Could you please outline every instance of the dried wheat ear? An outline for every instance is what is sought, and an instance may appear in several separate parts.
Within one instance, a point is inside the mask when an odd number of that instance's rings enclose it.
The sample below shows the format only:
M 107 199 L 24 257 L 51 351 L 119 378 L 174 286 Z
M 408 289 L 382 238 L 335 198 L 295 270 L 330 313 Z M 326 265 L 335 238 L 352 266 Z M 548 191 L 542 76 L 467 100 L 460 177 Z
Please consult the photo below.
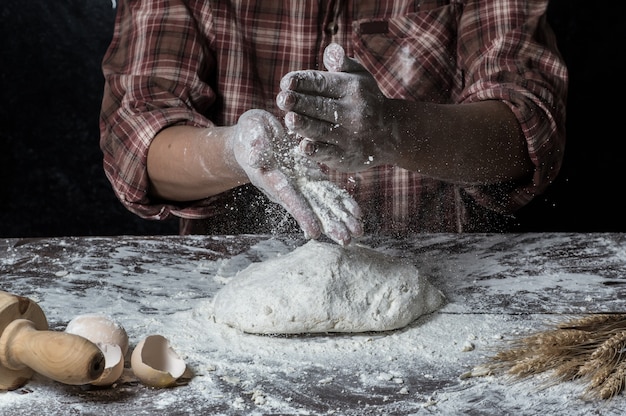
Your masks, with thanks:
M 575 380 L 587 383 L 585 396 L 590 399 L 598 398 L 609 399 L 621 393 L 626 386 L 626 314 L 600 314 L 585 316 L 556 325 L 554 328 L 512 341 L 510 347 L 496 353 L 482 370 L 483 374 L 506 373 L 517 378 L 524 378 L 550 371 L 550 376 L 557 381 L 570 381 Z

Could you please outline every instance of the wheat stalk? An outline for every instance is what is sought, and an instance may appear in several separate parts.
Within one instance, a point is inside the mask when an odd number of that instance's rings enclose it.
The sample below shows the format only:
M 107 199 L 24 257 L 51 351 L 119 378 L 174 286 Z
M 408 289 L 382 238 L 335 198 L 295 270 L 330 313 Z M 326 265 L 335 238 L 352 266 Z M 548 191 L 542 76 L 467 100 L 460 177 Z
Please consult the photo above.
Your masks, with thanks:
M 590 396 L 610 399 L 623 391 L 626 385 L 626 314 L 596 314 L 573 319 L 557 325 L 552 329 L 536 333 L 514 341 L 510 344 L 510 348 L 498 351 L 491 359 L 489 366 L 491 372 L 503 371 L 516 378 L 524 378 L 552 370 L 552 376 L 556 381 L 581 380 L 588 382 L 586 394 Z
M 597 360 L 601 362 L 608 362 L 620 359 L 626 344 L 626 331 L 622 330 L 613 334 L 597 348 L 593 352 L 590 357 L 591 360 Z
M 595 332 L 599 330 L 614 329 L 626 329 L 626 314 L 593 314 L 591 315 L 587 315 L 583 317 L 570 320 L 557 326 L 560 329 L 579 329 L 579 330 Z
M 615 368 L 613 371 L 599 387 L 599 396 L 603 399 L 609 399 L 615 396 L 621 392 L 624 388 L 626 381 L 626 361 L 621 361 Z
M 606 380 L 611 374 L 616 367 L 613 365 L 603 365 L 596 368 L 597 369 L 589 374 L 588 378 L 590 378 L 589 385 L 587 391 L 588 393 L 592 393 L 596 391 Z

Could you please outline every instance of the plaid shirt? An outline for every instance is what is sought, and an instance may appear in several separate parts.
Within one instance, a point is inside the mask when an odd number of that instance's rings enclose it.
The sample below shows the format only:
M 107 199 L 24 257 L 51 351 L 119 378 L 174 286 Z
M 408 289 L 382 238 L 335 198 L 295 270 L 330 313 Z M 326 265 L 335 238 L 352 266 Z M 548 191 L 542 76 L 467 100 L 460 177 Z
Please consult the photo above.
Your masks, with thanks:
M 542 192 L 558 173 L 563 158 L 567 72 L 544 17 L 548 0 L 315 0 L 232 1 L 204 0 L 121 0 L 118 7 L 114 36 L 102 64 L 106 82 L 100 121 L 104 168 L 118 198 L 129 210 L 145 218 L 163 219 L 173 215 L 183 218 L 182 232 L 262 231 L 257 214 L 266 215 L 267 210 L 249 185 L 203 200 L 184 204 L 157 200 L 150 197 L 146 162 L 149 143 L 160 130 L 172 125 L 233 125 L 247 109 L 261 108 L 283 117 L 275 102 L 281 76 L 292 70 L 321 69 L 323 49 L 331 42 L 339 43 L 371 72 L 386 97 L 410 100 L 426 100 L 441 103 L 467 103 L 486 100 L 500 100 L 508 105 L 519 121 L 535 171 L 527 180 L 488 186 L 459 187 L 392 166 L 382 166 L 356 174 L 330 173 L 332 179 L 350 191 L 365 212 L 367 232 L 449 232 L 498 230 L 498 214 L 508 215 Z M 249 207 L 258 207 L 253 216 Z

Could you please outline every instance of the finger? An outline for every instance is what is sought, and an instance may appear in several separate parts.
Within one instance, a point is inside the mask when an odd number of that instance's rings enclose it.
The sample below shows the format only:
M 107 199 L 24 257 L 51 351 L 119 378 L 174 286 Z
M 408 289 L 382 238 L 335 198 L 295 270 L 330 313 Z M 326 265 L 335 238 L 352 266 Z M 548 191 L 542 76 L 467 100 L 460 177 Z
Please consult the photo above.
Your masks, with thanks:
M 346 73 L 340 72 L 331 72 L 311 70 L 306 70 L 302 71 L 294 71 L 287 74 L 281 79 L 280 85 L 281 91 L 294 91 L 303 94 L 334 98 L 340 98 L 344 96 L 348 83 L 352 80 L 352 76 Z
M 330 181 L 307 181 L 303 186 L 303 191 L 318 217 L 321 223 L 323 232 L 329 237 L 338 243 L 344 245 L 349 244 L 353 236 L 358 236 L 362 235 L 361 213 L 358 205 L 344 189 L 339 188 Z
M 295 105 L 297 101 L 296 97 L 294 93 L 288 90 L 283 90 L 277 94 L 276 99 L 276 103 L 279 108 L 284 111 L 291 111 Z
M 334 161 L 343 159 L 344 151 L 335 144 L 307 139 L 304 139 L 300 142 L 299 147 L 300 151 L 308 157 L 318 162 L 325 164 Z
M 344 201 L 344 205 L 346 210 L 351 214 L 344 219 L 344 223 L 350 232 L 353 237 L 359 237 L 363 235 L 364 231 L 361 213 L 360 207 L 358 205 L 352 198 Z
M 284 207 L 297 222 L 307 238 L 317 239 L 323 231 L 315 213 L 306 199 L 292 187 L 288 178 L 281 172 L 277 170 L 262 173 L 263 179 L 268 185 L 260 187 L 267 195 L 270 199 Z
M 293 112 L 290 112 L 285 115 L 285 124 L 288 129 L 304 137 L 315 139 L 323 139 L 328 142 L 336 142 L 336 138 L 332 137 L 336 134 L 335 130 L 339 128 L 340 124 L 311 117 Z
M 341 205 L 336 205 L 330 206 L 334 213 L 348 231 L 351 238 L 355 237 L 359 237 L 363 235 L 364 231 L 360 207 L 354 199 L 345 190 L 341 189 L 339 194 L 337 200 L 341 201 Z
M 348 245 L 351 240 L 351 236 L 350 232 L 343 222 L 327 204 L 334 202 L 326 200 L 323 196 L 321 196 L 314 190 L 306 190 L 308 196 L 308 200 L 316 213 L 321 225 L 323 233 L 339 244 L 344 245 Z M 320 184 L 316 182 L 309 182 L 305 188 L 309 188 L 313 184 Z
M 319 96 L 298 94 L 294 92 L 284 92 L 284 94 L 288 94 L 291 96 L 289 100 L 293 102 L 291 111 L 316 119 L 338 124 L 342 123 L 342 115 L 345 113 L 339 100 Z
M 364 67 L 359 62 L 354 59 L 350 58 L 345 54 L 345 50 L 339 45 L 335 43 L 332 43 L 326 47 L 324 51 L 323 58 L 324 65 L 327 70 L 331 72 L 356 72 L 365 71 Z
M 324 224 L 324 234 L 326 235 L 334 241 L 343 246 L 346 246 L 350 244 L 352 238 L 350 233 L 343 223 L 335 221 L 333 222 L 331 221 Z

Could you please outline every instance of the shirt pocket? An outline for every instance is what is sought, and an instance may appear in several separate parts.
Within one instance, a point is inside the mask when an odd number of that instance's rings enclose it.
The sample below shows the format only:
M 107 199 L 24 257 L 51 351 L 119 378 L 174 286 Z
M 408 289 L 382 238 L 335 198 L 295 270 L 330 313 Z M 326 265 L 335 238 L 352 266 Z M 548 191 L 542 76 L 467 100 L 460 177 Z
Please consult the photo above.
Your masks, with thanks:
M 455 90 L 459 89 L 462 78 L 456 64 L 457 28 L 461 9 L 460 3 L 452 2 L 442 6 L 426 7 L 430 4 L 442 2 L 423 2 L 423 6 L 417 12 L 383 19 L 363 19 L 355 21 L 353 25 L 353 46 L 355 56 L 376 79 L 382 92 L 389 98 L 441 102 L 450 102 Z

